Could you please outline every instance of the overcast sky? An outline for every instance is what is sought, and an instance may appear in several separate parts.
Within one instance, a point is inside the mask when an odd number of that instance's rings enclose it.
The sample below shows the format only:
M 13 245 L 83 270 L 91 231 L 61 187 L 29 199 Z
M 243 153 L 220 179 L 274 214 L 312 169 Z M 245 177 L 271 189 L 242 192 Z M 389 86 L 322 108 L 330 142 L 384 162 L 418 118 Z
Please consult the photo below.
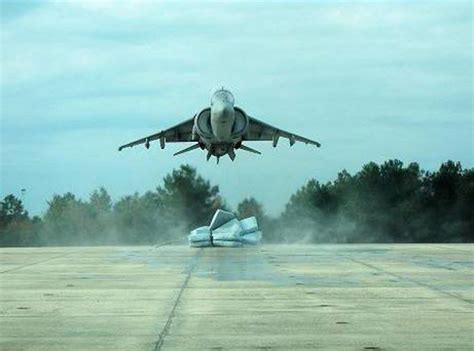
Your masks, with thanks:
M 280 2 L 276 3 L 160 2 L 127 2 L 90 0 L 70 2 L 1 1 L 1 161 L 0 196 L 26 189 L 25 202 L 31 213 L 43 213 L 52 194 L 71 191 L 84 199 L 99 186 L 105 186 L 116 200 L 124 195 L 154 189 L 166 174 L 183 163 L 188 163 L 218 186 L 232 207 L 248 195 L 257 198 L 271 214 L 280 213 L 291 194 L 313 177 L 324 182 L 334 179 L 342 168 L 355 173 L 364 163 L 397 158 L 406 163 L 417 160 L 422 168 L 432 170 L 448 159 L 460 160 L 465 167 L 473 167 L 472 1 L 415 2 Z M 256 118 L 322 142 L 320 150 L 300 143 L 291 147 L 283 139 L 276 149 L 262 143 L 248 144 L 264 152 L 261 156 L 238 151 L 235 163 L 224 157 L 219 165 L 205 160 L 206 152 L 196 151 L 176 157 L 171 156 L 183 145 L 170 144 L 162 151 L 156 143 L 148 151 L 141 147 L 117 151 L 119 145 L 171 126 L 189 117 L 208 104 L 211 89 L 221 84 L 234 92 L 237 105 Z

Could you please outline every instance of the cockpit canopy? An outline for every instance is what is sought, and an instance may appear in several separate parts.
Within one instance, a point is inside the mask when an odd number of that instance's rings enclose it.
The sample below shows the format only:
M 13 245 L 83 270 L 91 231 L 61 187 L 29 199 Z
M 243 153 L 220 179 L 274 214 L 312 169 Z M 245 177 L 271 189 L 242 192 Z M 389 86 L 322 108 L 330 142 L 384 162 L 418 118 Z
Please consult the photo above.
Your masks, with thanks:
M 235 101 L 233 96 L 231 92 L 227 90 L 222 87 L 214 92 L 211 96 L 211 107 L 216 101 L 220 101 L 228 103 L 234 105 Z

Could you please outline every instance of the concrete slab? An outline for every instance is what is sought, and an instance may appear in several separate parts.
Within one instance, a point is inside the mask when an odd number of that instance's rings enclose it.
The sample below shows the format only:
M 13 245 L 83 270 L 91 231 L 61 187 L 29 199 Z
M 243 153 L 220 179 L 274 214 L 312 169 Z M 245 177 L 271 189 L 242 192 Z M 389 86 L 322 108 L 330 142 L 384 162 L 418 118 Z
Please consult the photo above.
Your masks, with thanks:
M 256 247 L 191 249 L 186 246 L 137 247 L 31 248 L 0 248 L 0 350 L 201 350 L 248 349 L 399 350 L 474 350 L 474 245 L 434 245 L 269 245 Z

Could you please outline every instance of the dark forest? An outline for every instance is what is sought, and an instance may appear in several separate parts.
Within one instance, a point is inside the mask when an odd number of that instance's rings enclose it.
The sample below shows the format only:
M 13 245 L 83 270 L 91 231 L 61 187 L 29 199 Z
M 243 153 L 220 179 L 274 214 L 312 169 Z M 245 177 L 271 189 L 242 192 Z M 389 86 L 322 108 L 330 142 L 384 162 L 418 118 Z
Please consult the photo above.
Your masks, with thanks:
M 236 211 L 239 217 L 256 216 L 262 228 L 265 242 L 310 243 L 394 243 L 439 242 L 460 243 L 474 242 L 474 169 L 464 169 L 459 162 L 447 161 L 435 172 L 422 171 L 416 162 L 404 166 L 400 160 L 389 160 L 380 165 L 372 162 L 363 166 L 360 171 L 353 175 L 344 170 L 340 172 L 335 180 L 324 184 L 315 179 L 310 180 L 291 196 L 282 213 L 277 217 L 269 217 L 258 199 L 248 198 L 239 203 L 236 209 L 230 208 L 220 194 L 219 187 L 200 176 L 192 166 L 184 165 L 168 174 L 157 188 L 142 194 L 135 193 L 113 202 L 106 189 L 102 188 L 93 191 L 87 200 L 81 199 L 71 193 L 53 196 L 48 202 L 48 208 L 42 216 L 30 216 L 19 198 L 9 194 L 0 202 L 0 246 L 133 245 L 151 245 L 163 242 L 184 243 L 189 230 L 207 223 L 218 208 Z

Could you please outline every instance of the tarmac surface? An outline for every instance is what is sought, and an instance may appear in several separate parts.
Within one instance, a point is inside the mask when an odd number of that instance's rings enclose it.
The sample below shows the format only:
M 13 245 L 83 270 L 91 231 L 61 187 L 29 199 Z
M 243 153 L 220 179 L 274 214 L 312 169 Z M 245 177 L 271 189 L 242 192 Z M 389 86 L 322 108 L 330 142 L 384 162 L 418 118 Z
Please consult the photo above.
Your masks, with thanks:
M 295 350 L 299 349 L 338 350 L 474 350 L 474 245 L 405 245 L 266 245 L 254 247 L 192 249 L 186 246 L 126 247 L 0 248 L 0 350 L 216 350 Z

